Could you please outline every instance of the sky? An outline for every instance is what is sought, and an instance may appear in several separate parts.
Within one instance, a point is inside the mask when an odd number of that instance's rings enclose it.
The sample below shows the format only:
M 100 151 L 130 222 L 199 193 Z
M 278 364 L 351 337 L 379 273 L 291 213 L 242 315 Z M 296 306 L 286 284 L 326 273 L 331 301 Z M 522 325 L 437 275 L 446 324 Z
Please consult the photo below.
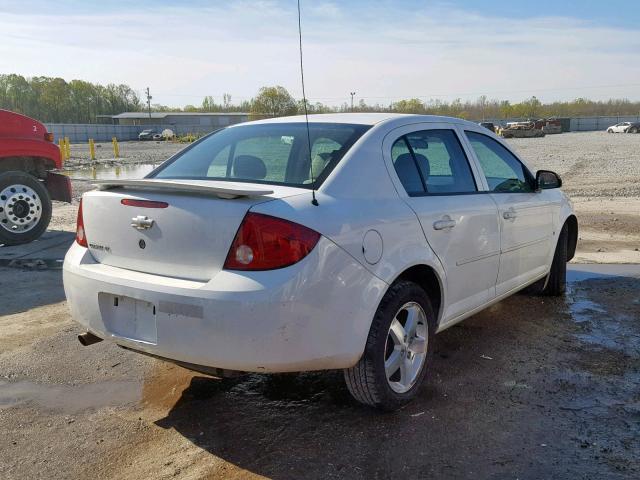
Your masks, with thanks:
M 349 92 L 356 91 L 356 100 L 385 104 L 404 98 L 437 99 L 474 99 L 480 96 L 518 101 L 533 95 L 546 102 L 584 97 L 594 99 L 623 98 L 640 101 L 640 2 L 622 1 L 623 8 L 612 8 L 613 3 L 596 0 L 532 1 L 484 0 L 436 1 L 345 1 L 301 0 L 304 62 L 307 98 L 336 106 L 350 100 Z M 234 102 L 252 98 L 263 85 L 282 85 L 296 97 L 301 98 L 296 0 L 174 0 L 100 1 L 0 0 L 0 73 L 17 73 L 27 76 L 51 76 L 102 83 L 127 83 L 141 95 L 148 85 L 154 102 L 172 106 L 199 105 L 206 94 L 221 102 L 223 93 L 230 93 Z

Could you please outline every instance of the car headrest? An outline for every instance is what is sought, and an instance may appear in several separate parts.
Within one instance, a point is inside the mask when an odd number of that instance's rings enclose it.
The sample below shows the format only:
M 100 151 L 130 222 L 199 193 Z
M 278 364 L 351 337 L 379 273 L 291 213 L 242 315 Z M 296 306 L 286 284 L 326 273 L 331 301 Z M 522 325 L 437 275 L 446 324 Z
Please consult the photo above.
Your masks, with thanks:
M 424 190 L 419 174 L 416 170 L 416 166 L 413 158 L 410 153 L 405 153 L 398 156 L 394 164 L 398 177 L 408 193 L 416 192 L 420 192 Z M 427 158 L 422 155 L 416 154 L 416 158 L 421 166 L 423 175 L 428 175 L 429 169 Z
M 430 175 L 430 165 L 428 160 L 426 156 L 421 154 L 415 154 L 416 160 L 424 177 L 426 182 L 427 179 Z
M 256 179 L 260 180 L 266 177 L 267 172 L 265 163 L 259 158 L 251 155 L 240 155 L 235 158 L 233 165 L 233 176 L 235 177 L 249 179 Z

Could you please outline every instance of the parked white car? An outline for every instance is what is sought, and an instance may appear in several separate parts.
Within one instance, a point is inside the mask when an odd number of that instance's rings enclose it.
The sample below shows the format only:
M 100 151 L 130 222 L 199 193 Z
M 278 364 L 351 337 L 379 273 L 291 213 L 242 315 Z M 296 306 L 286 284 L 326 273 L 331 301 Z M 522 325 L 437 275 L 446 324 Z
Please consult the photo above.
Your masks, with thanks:
M 636 133 L 640 132 L 640 122 L 622 122 L 615 125 L 608 127 L 607 132 L 610 133 Z
M 88 330 L 79 338 L 84 345 L 106 339 L 132 350 L 166 359 L 202 372 L 223 375 L 228 371 L 273 372 L 343 369 L 349 390 L 358 401 L 383 409 L 395 409 L 414 397 L 429 370 L 435 334 L 531 284 L 544 294 L 559 295 L 565 291 L 566 262 L 573 257 L 578 233 L 577 221 L 557 175 L 547 171 L 532 172 L 500 138 L 479 125 L 454 118 L 389 114 L 310 115 L 308 129 L 303 117 L 278 118 L 236 125 L 207 136 L 169 159 L 143 180 L 104 181 L 83 196 L 78 216 L 77 239 L 64 260 L 64 287 L 73 317 Z

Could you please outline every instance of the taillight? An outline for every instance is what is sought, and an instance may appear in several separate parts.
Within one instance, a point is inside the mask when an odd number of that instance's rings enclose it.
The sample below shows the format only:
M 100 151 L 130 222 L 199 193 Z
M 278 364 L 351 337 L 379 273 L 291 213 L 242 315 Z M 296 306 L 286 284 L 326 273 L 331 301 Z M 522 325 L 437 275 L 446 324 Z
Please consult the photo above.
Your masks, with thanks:
M 76 236 L 76 242 L 80 245 L 88 248 L 88 244 L 84 227 L 83 218 L 82 198 L 80 201 L 77 217 Z
M 254 213 L 248 213 L 243 220 L 234 239 L 223 267 L 229 270 L 267 270 L 283 268 L 296 263 L 308 255 L 316 245 L 320 237 L 319 233 L 301 225 L 282 219 L 266 215 Z

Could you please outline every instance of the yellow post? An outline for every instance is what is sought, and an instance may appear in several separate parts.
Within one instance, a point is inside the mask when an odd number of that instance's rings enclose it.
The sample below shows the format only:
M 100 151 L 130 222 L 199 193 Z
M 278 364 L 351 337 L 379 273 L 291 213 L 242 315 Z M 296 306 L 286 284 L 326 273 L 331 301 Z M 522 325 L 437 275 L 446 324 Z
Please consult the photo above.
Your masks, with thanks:
M 59 138 L 58 143 L 60 151 L 60 154 L 63 161 L 67 159 L 66 152 L 66 146 L 63 139 L 61 138 Z
M 90 158 L 91 160 L 95 160 L 95 147 L 94 140 L 90 138 L 89 141 Z
M 66 157 L 68 160 L 71 156 L 70 144 L 69 137 L 65 136 L 64 139 L 65 149 Z
M 115 159 L 116 158 L 119 158 L 119 147 L 118 142 L 116 137 L 112 137 L 113 150 Z

